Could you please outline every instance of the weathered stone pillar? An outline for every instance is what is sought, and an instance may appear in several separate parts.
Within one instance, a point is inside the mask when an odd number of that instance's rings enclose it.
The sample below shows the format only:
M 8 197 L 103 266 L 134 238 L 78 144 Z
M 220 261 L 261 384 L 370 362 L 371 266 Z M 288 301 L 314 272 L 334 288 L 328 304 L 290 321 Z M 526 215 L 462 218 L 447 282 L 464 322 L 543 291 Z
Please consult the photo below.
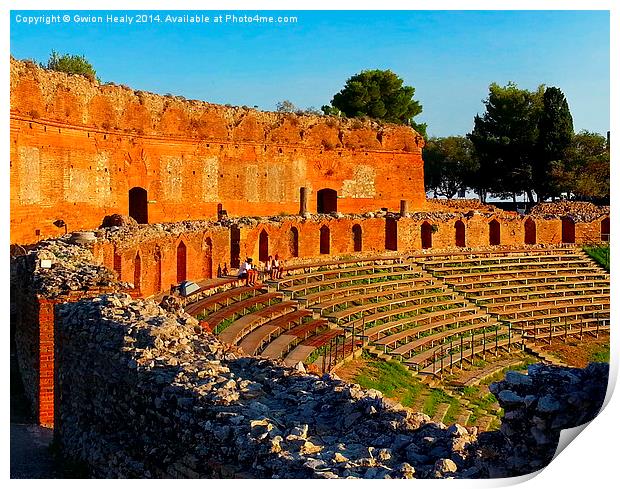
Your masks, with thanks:
M 402 217 L 406 217 L 408 215 L 409 211 L 409 201 L 407 200 L 401 200 L 400 203 L 400 214 Z
M 299 214 L 303 216 L 307 213 L 308 194 L 308 190 L 307 187 L 300 187 L 300 209 Z

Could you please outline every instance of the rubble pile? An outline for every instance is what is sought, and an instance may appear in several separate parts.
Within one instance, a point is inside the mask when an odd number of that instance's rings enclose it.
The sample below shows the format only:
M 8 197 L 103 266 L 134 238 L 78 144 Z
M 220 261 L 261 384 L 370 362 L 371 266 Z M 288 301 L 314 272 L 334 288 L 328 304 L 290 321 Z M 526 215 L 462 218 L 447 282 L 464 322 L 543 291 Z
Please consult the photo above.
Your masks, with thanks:
M 100 228 L 119 227 L 127 226 L 130 227 L 137 227 L 138 225 L 137 221 L 133 217 L 119 214 L 113 214 L 111 215 L 105 216 L 100 227 Z
M 27 286 L 31 292 L 41 294 L 51 299 L 68 293 L 72 291 L 89 291 L 100 289 L 118 290 L 132 288 L 130 284 L 117 281 L 116 273 L 103 266 L 95 264 L 93 255 L 87 246 L 82 246 L 71 242 L 69 237 L 41 241 L 26 254 L 18 257 L 12 261 L 12 267 L 16 276 L 20 277 L 22 282 L 21 286 Z
M 495 395 L 504 411 L 500 432 L 491 432 L 481 435 L 478 443 L 484 456 L 479 459 L 480 474 L 492 477 L 510 477 L 530 473 L 545 467 L 551 460 L 556 450 L 561 430 L 582 425 L 594 419 L 602 407 L 608 385 L 609 363 L 592 363 L 585 369 L 559 367 L 540 364 L 529 365 L 527 375 L 508 371 L 504 380 L 490 385 L 490 391 Z
M 599 207 L 589 202 L 569 201 L 560 201 L 556 202 L 549 202 L 539 203 L 530 210 L 530 215 L 547 219 L 557 219 L 566 216 L 570 217 L 576 222 L 590 222 L 598 219 L 604 215 L 609 215 L 609 206 Z
M 476 439 L 477 429 L 432 423 L 426 415 L 413 412 L 371 390 L 365 390 L 329 375 L 320 377 L 267 360 L 247 356 L 202 330 L 195 319 L 182 313 L 171 315 L 152 302 L 138 301 L 121 294 L 60 306 L 59 405 L 58 439 L 66 456 L 84 459 L 96 477 L 226 477 L 309 478 L 411 478 L 472 477 L 477 471 L 468 457 L 469 447 Z
M 490 204 L 486 204 L 477 199 L 443 199 L 427 198 L 426 200 L 428 208 L 440 210 L 444 209 L 447 210 L 458 210 L 464 212 L 471 210 L 479 210 L 479 211 L 495 213 L 500 209 Z

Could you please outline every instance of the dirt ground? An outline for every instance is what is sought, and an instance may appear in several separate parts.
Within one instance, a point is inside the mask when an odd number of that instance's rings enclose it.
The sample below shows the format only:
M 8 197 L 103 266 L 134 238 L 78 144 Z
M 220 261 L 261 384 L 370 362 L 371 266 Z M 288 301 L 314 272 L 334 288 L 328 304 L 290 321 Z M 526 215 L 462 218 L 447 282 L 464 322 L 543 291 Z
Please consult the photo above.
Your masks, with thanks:
M 345 364 L 341 367 L 335 371 L 336 375 L 343 380 L 355 383 L 354 378 L 365 365 L 366 367 L 367 361 L 361 358 L 357 358 Z
M 576 337 L 572 338 L 568 338 L 566 343 L 561 339 L 557 338 L 552 340 L 551 345 L 547 345 L 541 348 L 552 354 L 570 366 L 582 368 L 586 367 L 591 360 L 592 355 L 597 352 L 602 350 L 604 346 L 609 344 L 609 336 L 601 334 L 599 338 L 585 337 L 582 342 Z

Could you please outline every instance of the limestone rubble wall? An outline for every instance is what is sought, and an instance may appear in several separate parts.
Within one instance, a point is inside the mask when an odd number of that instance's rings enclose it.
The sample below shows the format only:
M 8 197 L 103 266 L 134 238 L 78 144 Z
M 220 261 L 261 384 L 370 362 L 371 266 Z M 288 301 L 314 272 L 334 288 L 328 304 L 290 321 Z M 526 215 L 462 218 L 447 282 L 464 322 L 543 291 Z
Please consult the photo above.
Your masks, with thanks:
M 411 412 L 375 391 L 364 390 L 328 375 L 321 378 L 285 366 L 278 362 L 248 357 L 201 331 L 196 320 L 186 315 L 166 313 L 152 302 L 135 301 L 124 295 L 111 295 L 92 300 L 59 306 L 57 317 L 58 403 L 56 407 L 55 434 L 64 455 L 87 463 L 93 477 L 171 477 L 326 478 L 345 477 L 366 478 L 441 477 L 473 473 L 467 447 L 476 440 L 476 429 L 432 423 L 426 415 Z

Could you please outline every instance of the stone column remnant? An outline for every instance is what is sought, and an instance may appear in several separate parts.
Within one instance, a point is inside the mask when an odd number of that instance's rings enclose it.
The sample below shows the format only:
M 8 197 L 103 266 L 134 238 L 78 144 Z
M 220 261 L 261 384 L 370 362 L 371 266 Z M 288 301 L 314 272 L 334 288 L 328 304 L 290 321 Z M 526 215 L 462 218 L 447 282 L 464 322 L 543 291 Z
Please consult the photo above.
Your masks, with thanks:
M 299 214 L 303 216 L 307 213 L 308 194 L 308 190 L 307 187 L 300 187 L 300 209 Z
M 407 200 L 401 200 L 400 203 L 400 214 L 402 217 L 406 217 L 408 215 L 409 211 L 409 201 Z

